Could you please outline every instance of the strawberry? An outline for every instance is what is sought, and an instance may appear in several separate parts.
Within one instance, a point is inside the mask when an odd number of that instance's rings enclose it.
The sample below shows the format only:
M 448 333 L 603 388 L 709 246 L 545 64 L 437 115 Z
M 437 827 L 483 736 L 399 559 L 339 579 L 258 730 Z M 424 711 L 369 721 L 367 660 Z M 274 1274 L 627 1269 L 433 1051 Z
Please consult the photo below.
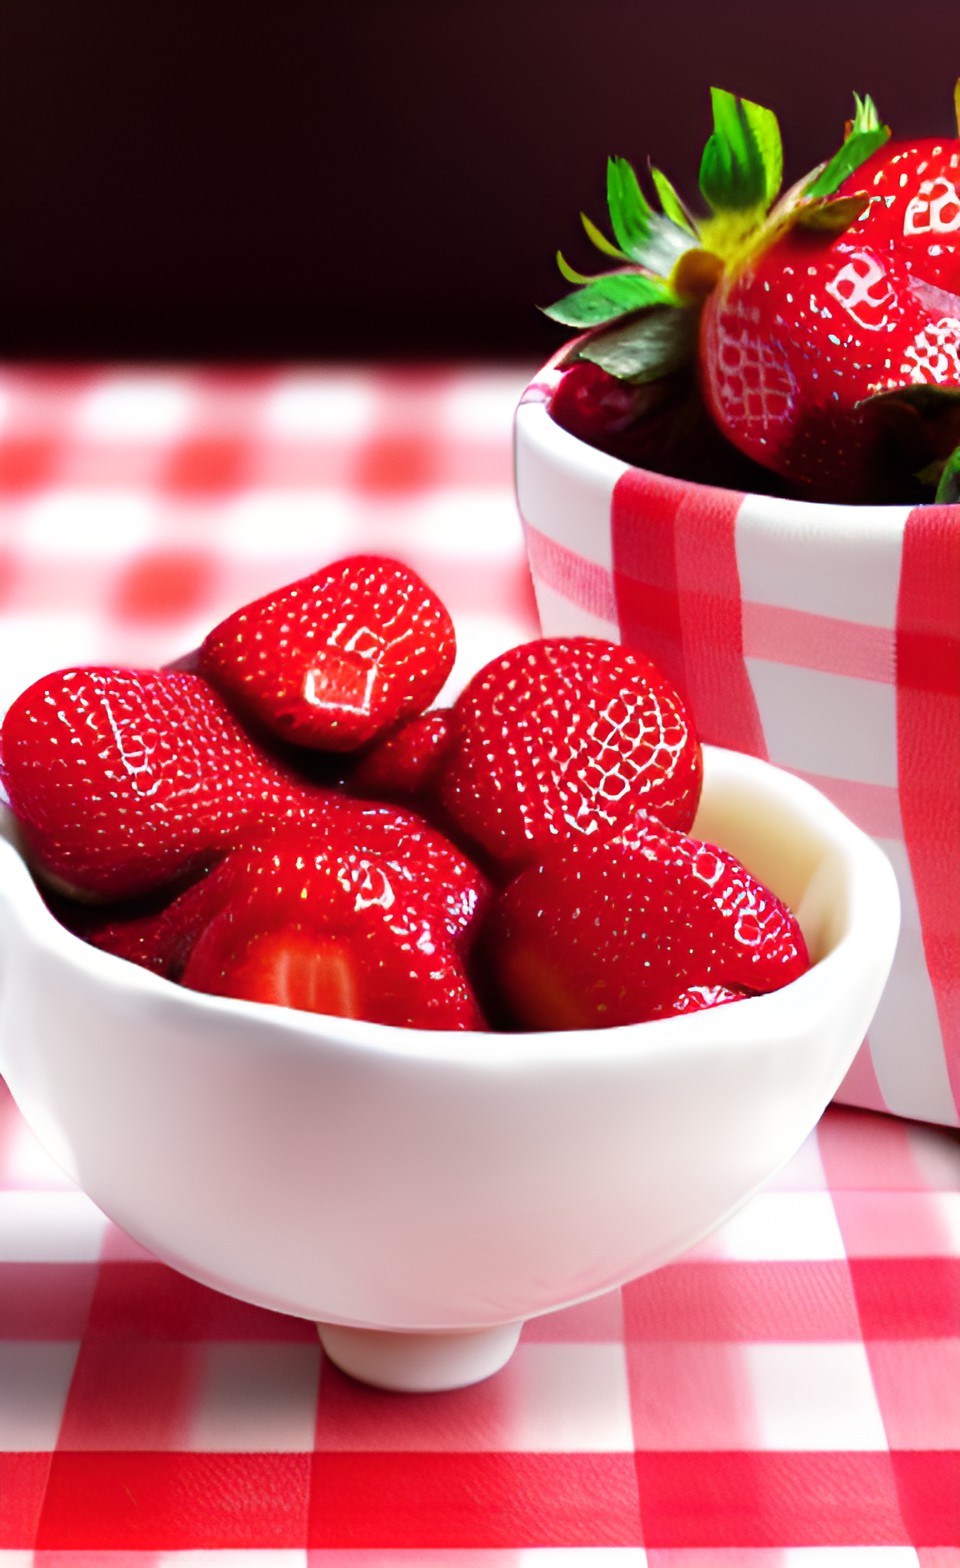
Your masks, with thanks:
M 418 713 L 432 702 L 452 669 L 456 640 L 450 616 L 439 599 L 415 573 L 401 563 L 377 557 L 357 556 L 342 560 L 234 612 L 209 633 L 199 650 L 199 670 L 251 720 L 282 739 L 307 747 L 348 752 L 371 742 L 403 718 Z
M 587 234 L 618 265 L 608 273 L 588 278 L 559 258 L 562 273 L 579 287 L 546 313 L 585 332 L 568 350 L 566 365 L 590 363 L 634 391 L 674 387 L 683 371 L 695 366 L 703 408 L 727 442 L 776 477 L 769 487 L 806 498 L 854 501 L 925 500 L 952 498 L 960 459 L 960 282 L 959 140 L 893 143 L 871 100 L 855 98 L 856 111 L 841 150 L 779 199 L 783 154 L 776 119 L 768 109 L 714 89 L 714 127 L 700 166 L 700 192 L 709 214 L 695 218 L 659 169 L 651 172 L 662 210 L 654 210 L 626 159 L 609 160 L 607 191 L 614 243 L 585 218 Z M 576 429 L 574 402 L 560 384 L 554 400 L 559 420 Z M 606 449 L 630 450 L 620 399 L 620 429 L 600 432 Z M 595 385 L 591 404 L 614 406 L 614 394 Z M 645 460 L 674 473 L 671 452 Z M 592 439 L 588 419 L 577 433 Z
M 421 797 L 426 793 L 438 769 L 449 740 L 451 727 L 451 709 L 436 708 L 404 722 L 361 756 L 349 773 L 347 781 L 350 791 L 363 796 L 376 796 L 392 799 Z
M 268 854 L 288 855 L 293 847 L 306 854 L 322 823 L 324 850 L 349 867 L 359 859 L 381 868 L 408 903 L 416 900 L 443 942 L 468 950 L 478 915 L 489 898 L 489 886 L 479 870 L 440 833 L 412 812 L 338 797 L 325 803 L 322 817 L 305 820 L 294 830 L 288 822 L 276 826 L 277 846 L 273 848 L 268 825 L 227 852 L 207 874 L 172 898 L 143 900 L 131 906 L 90 907 L 55 896 L 47 898 L 57 918 L 88 943 L 171 979 L 178 979 L 198 937 L 212 919 L 228 907 L 251 856 L 260 864 Z
M 182 985 L 214 994 L 397 1025 L 425 1028 L 482 1029 L 486 1025 L 466 976 L 463 959 L 449 931 L 442 897 L 429 881 L 434 856 L 421 839 L 414 849 L 401 836 L 399 853 L 369 853 L 358 848 L 350 813 L 321 836 L 287 833 L 231 851 L 210 876 L 219 907 L 196 937 L 181 976 Z M 448 871 L 441 855 L 435 868 L 444 878 Z
M 903 266 L 922 283 L 956 294 L 960 281 L 960 138 L 927 138 L 882 144 L 838 189 L 840 197 L 861 190 L 870 198 L 860 217 L 846 229 L 847 242 L 894 248 Z
M 787 908 L 728 852 L 667 828 L 639 810 L 621 829 L 594 843 L 578 838 L 557 846 L 521 873 L 495 898 L 482 932 L 482 961 L 516 1021 L 523 1027 L 541 1029 L 594 1028 L 633 1023 L 691 1008 L 692 997 L 680 1004 L 681 993 L 719 987 L 726 992 L 753 993 L 776 989 L 802 974 L 810 963 L 799 924 Z M 711 1001 L 733 1000 L 714 991 Z
M 751 993 L 719 985 L 691 985 L 652 1007 L 649 1014 L 650 1018 L 677 1016 L 700 1011 L 741 1000 Z
M 322 812 L 330 796 L 300 783 L 251 740 L 222 699 L 203 678 L 191 673 L 98 668 L 58 671 L 36 682 L 13 702 L 0 729 L 0 773 L 33 866 L 46 881 L 84 898 L 129 899 L 195 875 L 254 825 Z
M 588 636 L 527 642 L 492 661 L 469 682 L 452 709 L 450 738 L 436 774 L 435 793 L 450 821 L 501 868 L 512 869 L 533 860 L 558 837 L 593 836 L 619 822 L 641 803 L 671 825 L 686 827 L 693 821 L 702 782 L 702 755 L 684 704 L 651 662 L 638 652 Z

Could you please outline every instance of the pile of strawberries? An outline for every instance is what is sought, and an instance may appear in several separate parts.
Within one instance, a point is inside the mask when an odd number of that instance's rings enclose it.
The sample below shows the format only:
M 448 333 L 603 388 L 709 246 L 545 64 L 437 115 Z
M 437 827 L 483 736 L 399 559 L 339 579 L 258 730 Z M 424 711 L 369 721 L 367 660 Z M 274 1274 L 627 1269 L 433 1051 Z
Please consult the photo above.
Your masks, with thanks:
M 197 652 L 161 670 L 74 667 L 38 680 L 11 705 L 0 732 L 0 773 L 32 869 L 57 917 L 85 940 L 193 990 L 397 1025 L 453 1030 L 588 1028 L 624 1024 L 726 1002 L 784 985 L 809 965 L 803 938 L 791 912 L 727 852 L 689 837 L 703 778 L 700 746 L 681 700 L 641 653 L 588 637 L 535 641 L 506 652 L 472 679 L 451 707 L 432 707 L 454 666 L 455 634 L 447 609 L 419 577 L 399 562 L 353 556 L 239 610 L 211 631 Z
M 771 110 L 715 87 L 711 94 L 713 127 L 702 154 L 695 211 L 658 168 L 649 169 L 652 202 L 627 159 L 608 159 L 606 190 L 611 239 L 584 215 L 586 234 L 608 262 L 600 274 L 582 274 L 558 256 L 561 273 L 577 287 L 545 312 L 577 333 L 561 360 L 566 369 L 550 409 L 557 422 L 586 441 L 630 462 L 705 482 L 817 501 L 922 503 L 960 500 L 960 92 L 956 94 L 957 134 L 893 139 L 871 98 L 854 95 L 854 113 L 834 154 L 783 191 L 784 155 L 778 121 Z

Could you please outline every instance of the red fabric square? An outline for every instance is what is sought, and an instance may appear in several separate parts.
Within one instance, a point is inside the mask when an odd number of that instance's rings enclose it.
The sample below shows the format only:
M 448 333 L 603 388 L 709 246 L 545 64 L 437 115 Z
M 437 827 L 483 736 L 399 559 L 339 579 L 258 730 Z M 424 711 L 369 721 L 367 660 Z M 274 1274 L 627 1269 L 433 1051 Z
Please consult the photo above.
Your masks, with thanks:
M 198 551 L 160 549 L 141 554 L 128 565 L 119 578 L 111 603 L 111 613 L 116 619 L 136 622 L 186 619 L 201 611 L 209 601 L 211 588 L 217 577 L 217 557 Z
M 311 1493 L 309 1543 L 311 1547 L 427 1550 L 481 1548 L 588 1547 L 638 1545 L 641 1540 L 633 1459 L 624 1454 L 461 1453 L 322 1453 L 315 1458 Z
M 53 1456 L 37 1534 L 37 1548 L 112 1551 L 179 1551 L 207 1549 L 289 1549 L 304 1546 L 311 1456 L 291 1453 L 264 1454 L 57 1452 Z
M 646 1453 L 638 1457 L 637 1467 L 644 1538 L 649 1547 L 727 1547 L 742 1551 L 770 1547 L 897 1545 L 906 1543 L 890 1456 L 884 1453 L 689 1452 L 685 1453 Z

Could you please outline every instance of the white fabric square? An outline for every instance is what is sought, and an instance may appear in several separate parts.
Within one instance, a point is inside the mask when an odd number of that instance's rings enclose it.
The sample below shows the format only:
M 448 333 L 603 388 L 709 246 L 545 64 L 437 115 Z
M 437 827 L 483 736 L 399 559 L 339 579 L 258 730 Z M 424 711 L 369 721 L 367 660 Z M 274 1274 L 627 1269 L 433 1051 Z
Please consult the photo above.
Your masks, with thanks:
M 263 433 L 265 437 L 300 441 L 311 440 L 355 440 L 376 432 L 377 395 L 374 381 L 362 372 L 287 372 L 264 402 Z
M 356 526 L 355 503 L 349 493 L 338 489 L 279 490 L 265 488 L 238 495 L 219 508 L 222 545 L 227 556 L 265 561 L 270 580 L 264 582 L 264 593 L 317 569 L 320 565 L 359 552 L 359 538 Z
M 151 373 L 136 371 L 132 372 L 103 373 L 79 402 L 76 434 L 82 439 L 135 440 L 171 442 L 187 428 L 195 404 L 196 392 L 195 377 L 175 372 Z
M 65 556 L 80 561 L 102 561 L 118 572 L 127 561 L 135 560 L 153 542 L 156 530 L 157 502 L 149 493 L 137 490 L 121 491 L 85 490 L 64 488 L 39 493 L 37 499 L 24 502 L 19 509 L 20 530 L 17 547 L 25 556 L 50 557 L 61 562 Z
M 534 1452 L 631 1452 L 633 1439 L 626 1362 L 621 1344 L 561 1344 L 542 1342 L 519 1345 L 510 1367 L 511 1385 L 509 1392 L 510 1424 L 504 1435 L 507 1448 Z
M 85 1194 L 77 1191 L 41 1192 L 20 1190 L 0 1192 L 0 1261 L 68 1263 L 96 1261 L 100 1256 L 104 1232 L 107 1224 L 106 1218 Z
M 410 564 L 432 557 L 455 562 L 465 584 L 469 588 L 471 563 L 503 561 L 510 569 L 524 561 L 522 527 L 512 498 L 508 492 L 465 489 L 450 487 L 433 489 L 411 501 L 385 501 L 376 505 L 383 522 L 378 524 L 376 513 L 370 516 L 367 549 L 400 558 Z
M 0 1451 L 19 1452 L 52 1452 L 56 1446 L 64 1409 L 80 1345 L 72 1341 L 0 1341 Z
M 509 449 L 514 412 L 530 375 L 524 372 L 477 369 L 458 378 L 445 394 L 442 415 L 443 434 L 463 439 L 492 442 L 499 440 Z
M 857 1343 L 753 1343 L 742 1346 L 742 1366 L 751 1393 L 760 1446 L 763 1450 L 846 1452 L 885 1450 L 888 1444 L 864 1345 Z
M 843 1259 L 846 1254 L 843 1239 L 829 1192 L 781 1191 L 763 1191 L 755 1196 L 717 1231 L 686 1255 L 691 1258 L 713 1258 L 726 1261 L 814 1261 Z

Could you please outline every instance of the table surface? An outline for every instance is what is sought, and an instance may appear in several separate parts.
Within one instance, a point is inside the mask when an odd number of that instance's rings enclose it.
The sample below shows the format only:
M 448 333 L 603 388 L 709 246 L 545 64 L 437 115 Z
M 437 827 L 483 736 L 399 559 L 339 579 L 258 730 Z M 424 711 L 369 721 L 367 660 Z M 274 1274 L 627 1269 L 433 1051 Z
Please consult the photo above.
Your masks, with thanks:
M 326 1362 L 310 1325 L 238 1303 L 177 1275 L 123 1234 L 46 1158 L 0 1083 L 0 1567 L 179 1562 L 353 1568 L 454 1564 L 458 1568 L 557 1568 L 577 1560 L 607 1568 L 956 1568 L 960 1565 L 960 1134 L 834 1106 L 785 1170 L 719 1231 L 675 1264 L 600 1298 L 527 1324 L 512 1362 L 484 1385 L 435 1396 L 390 1395 L 355 1384 Z M 511 485 L 510 411 L 525 378 L 522 367 L 131 369 L 96 367 L 0 371 L 0 708 L 33 678 L 66 663 L 160 663 L 192 647 L 222 613 L 335 557 L 367 551 L 402 556 L 446 598 L 459 632 L 453 688 L 490 656 L 537 632 Z

